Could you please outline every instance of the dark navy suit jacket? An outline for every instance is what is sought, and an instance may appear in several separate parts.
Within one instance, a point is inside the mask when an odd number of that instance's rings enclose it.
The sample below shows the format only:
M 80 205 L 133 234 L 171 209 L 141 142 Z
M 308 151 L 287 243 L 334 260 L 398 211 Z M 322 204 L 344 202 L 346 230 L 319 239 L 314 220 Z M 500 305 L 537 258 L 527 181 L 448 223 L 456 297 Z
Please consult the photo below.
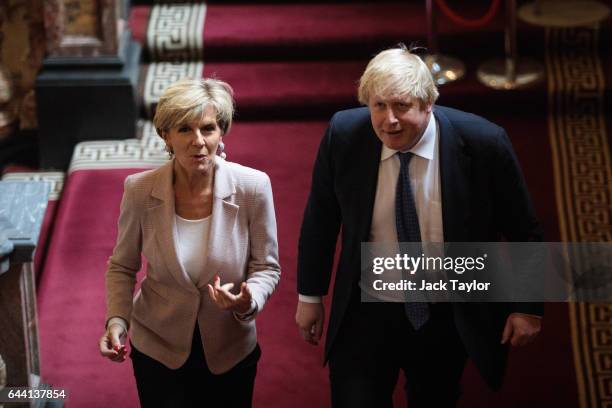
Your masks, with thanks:
M 325 360 L 329 355 L 353 291 L 357 290 L 360 276 L 360 243 L 368 242 L 382 146 L 371 125 L 369 111 L 366 107 L 338 112 L 334 115 L 322 140 L 314 166 L 311 190 L 305 210 L 299 243 L 298 266 L 298 293 L 305 295 L 321 296 L 327 294 L 330 283 L 337 238 L 341 230 L 341 252 L 336 275 L 325 350 Z M 443 225 L 445 242 L 493 242 L 502 239 L 510 241 L 542 241 L 542 234 L 531 204 L 525 182 L 506 132 L 500 127 L 478 116 L 441 106 L 434 106 L 433 112 L 439 126 L 439 146 Z M 495 304 L 453 303 L 455 324 L 469 355 L 488 383 L 495 388 L 501 385 L 506 359 L 506 347 L 499 344 L 508 313 L 515 312 L 542 314 L 542 305 L 529 303 Z

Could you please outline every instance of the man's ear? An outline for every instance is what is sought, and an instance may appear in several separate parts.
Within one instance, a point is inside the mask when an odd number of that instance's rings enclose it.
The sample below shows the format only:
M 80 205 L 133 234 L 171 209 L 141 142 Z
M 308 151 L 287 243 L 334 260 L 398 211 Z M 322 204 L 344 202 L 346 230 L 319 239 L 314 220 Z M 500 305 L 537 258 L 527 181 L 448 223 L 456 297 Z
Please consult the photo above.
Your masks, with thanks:
M 427 104 L 423 103 L 423 108 L 427 113 L 431 113 L 433 106 L 432 102 Z

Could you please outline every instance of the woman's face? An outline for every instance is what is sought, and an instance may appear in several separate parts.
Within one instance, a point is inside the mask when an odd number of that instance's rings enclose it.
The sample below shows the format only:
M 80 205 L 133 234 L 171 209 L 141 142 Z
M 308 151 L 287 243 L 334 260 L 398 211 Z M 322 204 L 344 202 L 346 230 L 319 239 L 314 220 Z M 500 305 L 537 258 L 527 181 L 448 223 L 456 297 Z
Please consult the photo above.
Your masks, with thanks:
M 164 133 L 164 138 L 168 147 L 172 149 L 174 153 L 176 162 L 180 168 L 188 174 L 194 175 L 199 174 L 204 175 L 210 173 L 214 167 L 217 148 L 222 139 L 221 130 L 217 122 L 215 109 L 211 106 L 207 106 L 204 111 L 202 119 L 188 124 L 172 128 L 168 131 Z

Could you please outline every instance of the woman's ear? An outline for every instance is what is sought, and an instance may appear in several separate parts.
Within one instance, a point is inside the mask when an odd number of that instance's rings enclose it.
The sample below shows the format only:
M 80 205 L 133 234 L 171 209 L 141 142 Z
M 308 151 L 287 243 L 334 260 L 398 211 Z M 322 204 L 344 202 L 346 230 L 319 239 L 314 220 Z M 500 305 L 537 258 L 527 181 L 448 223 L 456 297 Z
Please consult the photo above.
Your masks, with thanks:
M 162 139 L 168 144 L 169 144 L 169 140 L 170 132 L 167 130 L 162 130 Z
M 165 143 L 165 150 L 170 153 L 172 154 L 173 153 L 173 149 L 171 144 L 169 140 L 169 132 L 166 130 L 162 130 L 161 132 L 161 136 Z

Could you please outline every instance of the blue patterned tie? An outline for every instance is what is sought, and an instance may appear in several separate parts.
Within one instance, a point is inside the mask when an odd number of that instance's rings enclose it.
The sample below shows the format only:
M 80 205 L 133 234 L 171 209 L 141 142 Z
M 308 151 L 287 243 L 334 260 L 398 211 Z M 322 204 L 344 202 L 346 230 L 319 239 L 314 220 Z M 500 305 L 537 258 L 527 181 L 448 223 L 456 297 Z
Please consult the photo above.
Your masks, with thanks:
M 409 163 L 414 154 L 409 152 L 404 153 L 398 152 L 401 165 L 396 188 L 396 222 L 398 242 L 421 242 L 421 238 L 418 217 L 410 183 L 409 170 Z M 413 302 L 404 303 L 406 315 L 416 331 L 426 323 L 429 318 L 429 307 L 427 303 Z

